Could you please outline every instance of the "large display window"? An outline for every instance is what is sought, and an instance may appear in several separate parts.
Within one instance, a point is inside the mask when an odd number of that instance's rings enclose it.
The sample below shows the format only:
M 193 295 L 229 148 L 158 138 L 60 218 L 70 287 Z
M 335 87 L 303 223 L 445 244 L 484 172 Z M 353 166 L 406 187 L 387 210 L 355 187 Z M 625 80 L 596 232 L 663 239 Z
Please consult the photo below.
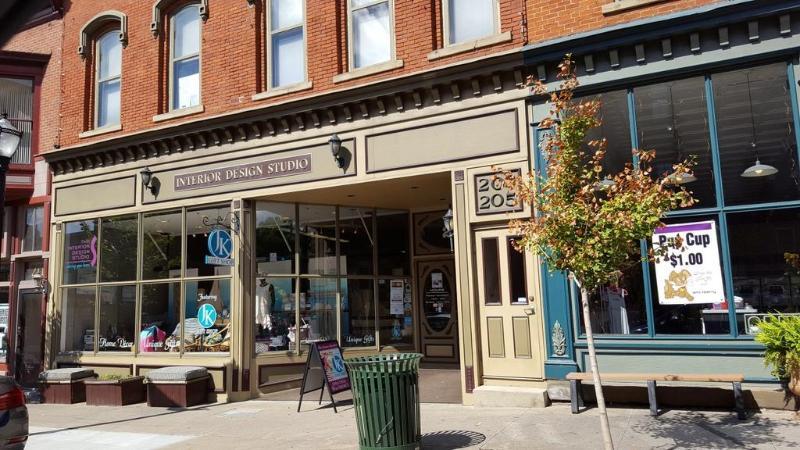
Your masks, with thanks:
M 231 214 L 228 204 L 161 211 L 63 223 L 63 268 L 61 284 L 62 352 L 135 352 L 143 354 L 169 352 L 177 354 L 200 352 L 229 352 L 231 336 L 231 267 L 233 263 L 233 234 L 237 232 L 231 225 Z
M 679 291 L 686 272 L 674 270 L 670 287 L 659 290 L 655 264 L 646 261 L 651 242 L 640 242 L 641 254 L 633 257 L 629 266 L 614 282 L 599 289 L 591 298 L 593 331 L 599 335 L 641 337 L 701 336 L 718 338 L 747 337 L 752 333 L 747 323 L 768 312 L 800 313 L 800 276 L 785 262 L 784 253 L 800 251 L 800 178 L 795 118 L 798 111 L 790 86 L 795 82 L 791 63 L 777 62 L 661 82 L 600 94 L 604 124 L 601 132 L 609 139 L 607 164 L 611 170 L 625 163 L 636 163 L 630 152 L 631 147 L 656 150 L 655 173 L 668 175 L 677 161 L 692 157 L 697 164 L 691 174 L 673 180 L 691 191 L 699 202 L 691 207 L 671 212 L 663 221 L 670 226 L 696 227 L 703 222 L 717 243 L 713 253 L 719 255 L 719 263 L 715 270 L 721 277 L 722 294 L 712 302 L 700 301 Z M 573 287 L 573 319 L 582 335 L 585 326 L 580 316 L 577 289 Z M 667 302 L 666 289 L 673 289 Z
M 343 347 L 413 346 L 414 342 L 410 281 L 410 228 L 408 212 L 365 208 L 266 202 L 257 202 L 256 207 L 256 235 L 255 339 L 254 346 L 256 354 L 274 351 L 299 351 L 313 341 L 338 340 Z

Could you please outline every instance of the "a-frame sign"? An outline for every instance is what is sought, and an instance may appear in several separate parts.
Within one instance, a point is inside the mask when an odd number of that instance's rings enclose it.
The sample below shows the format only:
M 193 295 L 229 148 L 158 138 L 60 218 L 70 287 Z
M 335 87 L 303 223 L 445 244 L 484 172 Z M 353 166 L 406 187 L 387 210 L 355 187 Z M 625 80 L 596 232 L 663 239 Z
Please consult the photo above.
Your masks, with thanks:
M 329 341 L 320 341 L 311 343 L 311 349 L 306 363 L 297 411 L 300 411 L 304 394 L 320 390 L 319 404 L 320 404 L 326 387 L 329 393 L 334 412 L 338 412 L 334 401 L 333 394 L 346 391 L 351 389 L 350 379 L 344 363 L 341 350 L 337 341 L 331 340 Z

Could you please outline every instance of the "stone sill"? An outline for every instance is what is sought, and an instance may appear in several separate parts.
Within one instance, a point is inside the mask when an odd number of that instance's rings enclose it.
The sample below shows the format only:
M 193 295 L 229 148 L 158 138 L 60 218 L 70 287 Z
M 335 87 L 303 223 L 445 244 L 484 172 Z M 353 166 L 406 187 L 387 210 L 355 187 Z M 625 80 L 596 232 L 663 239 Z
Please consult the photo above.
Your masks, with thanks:
M 602 13 L 605 15 L 609 15 L 644 6 L 657 3 L 663 2 L 668 0 L 620 0 L 609 3 L 602 6 Z
M 201 104 L 196 106 L 174 110 L 159 115 L 153 116 L 153 122 L 159 122 L 200 113 L 204 112 L 204 106 Z
M 82 139 L 82 138 L 86 138 L 114 132 L 122 130 L 122 124 L 117 124 L 115 125 L 106 126 L 99 128 L 97 128 L 79 133 L 78 137 Z
M 254 94 L 252 97 L 253 101 L 261 100 L 275 97 L 288 94 L 302 91 L 310 89 L 314 86 L 312 81 L 305 81 L 307 82 L 298 83 L 284 87 L 276 88 L 266 91 Z
M 375 74 L 403 67 L 404 63 L 403 60 L 392 60 L 358 69 L 354 69 L 348 72 L 337 75 L 333 77 L 333 83 L 339 83 Z
M 490 46 L 497 44 L 509 42 L 513 39 L 510 31 L 506 31 L 506 32 L 471 41 L 447 46 L 443 48 L 432 51 L 427 55 L 427 59 L 431 61 L 462 53 L 468 52 L 473 50 Z

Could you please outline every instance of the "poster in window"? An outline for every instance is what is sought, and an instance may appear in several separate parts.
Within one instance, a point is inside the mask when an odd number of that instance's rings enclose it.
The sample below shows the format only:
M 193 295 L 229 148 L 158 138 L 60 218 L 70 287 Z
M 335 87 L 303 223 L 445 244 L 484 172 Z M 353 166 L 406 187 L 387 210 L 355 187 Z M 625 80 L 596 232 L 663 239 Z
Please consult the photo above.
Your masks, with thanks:
M 655 230 L 652 240 L 654 249 L 667 248 L 665 253 L 657 257 L 655 269 L 659 303 L 665 305 L 708 304 L 718 304 L 723 302 L 725 298 L 715 222 L 710 221 L 666 225 Z M 682 240 L 682 246 L 678 248 L 671 248 L 678 237 Z

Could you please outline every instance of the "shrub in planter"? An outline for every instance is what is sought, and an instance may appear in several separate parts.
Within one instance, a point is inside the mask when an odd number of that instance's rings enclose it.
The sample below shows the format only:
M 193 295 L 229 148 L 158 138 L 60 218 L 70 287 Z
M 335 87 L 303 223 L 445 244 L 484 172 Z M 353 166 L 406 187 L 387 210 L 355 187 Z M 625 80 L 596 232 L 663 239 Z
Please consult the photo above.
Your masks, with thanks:
M 774 314 L 765 317 L 758 325 L 758 331 L 754 339 L 765 346 L 764 360 L 766 365 L 772 368 L 772 374 L 783 381 L 788 381 L 788 388 L 795 396 L 800 396 L 800 316 L 785 316 Z
M 121 406 L 129 404 L 144 402 L 146 395 L 145 387 L 143 383 L 144 377 L 140 376 L 124 375 L 103 375 L 99 379 L 86 382 L 86 402 L 88 405 L 105 406 Z

